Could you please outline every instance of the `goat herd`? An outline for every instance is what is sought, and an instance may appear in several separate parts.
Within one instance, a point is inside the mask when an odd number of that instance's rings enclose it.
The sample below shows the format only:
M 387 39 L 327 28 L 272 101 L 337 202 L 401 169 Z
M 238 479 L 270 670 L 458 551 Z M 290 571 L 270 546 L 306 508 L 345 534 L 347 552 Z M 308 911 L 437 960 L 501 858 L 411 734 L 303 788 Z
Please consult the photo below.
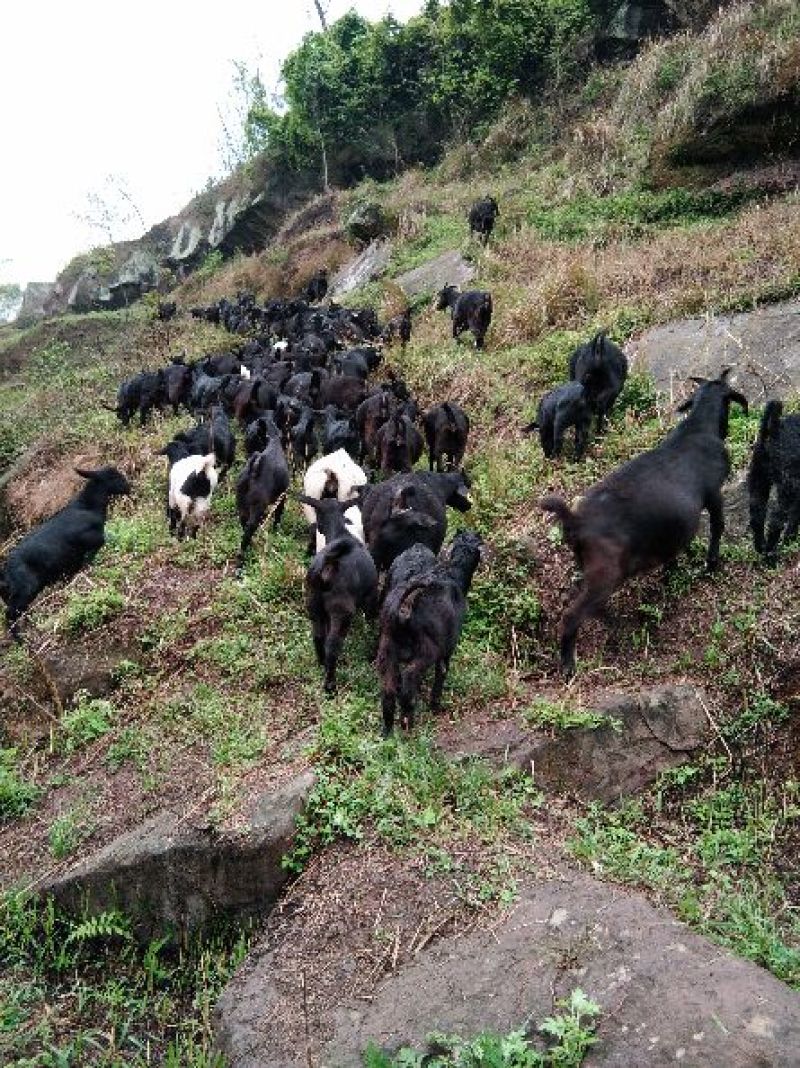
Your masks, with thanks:
M 430 708 L 437 708 L 464 617 L 468 592 L 482 553 L 482 538 L 472 531 L 459 531 L 443 555 L 447 507 L 468 511 L 470 480 L 461 467 L 470 429 L 468 415 L 453 401 L 440 402 L 422 415 L 404 382 L 389 371 L 378 385 L 368 380 L 382 362 L 381 346 L 411 338 L 410 310 L 392 320 L 381 330 L 373 310 L 311 305 L 307 299 L 273 300 L 260 308 L 248 294 L 191 311 L 241 336 L 231 349 L 190 363 L 180 356 L 163 369 L 142 372 L 121 383 L 114 411 L 126 427 L 137 413 L 143 426 L 154 408 L 188 409 L 198 420 L 160 449 L 168 462 L 167 516 L 172 534 L 193 537 L 209 517 L 213 493 L 236 459 L 235 423 L 242 429 L 247 459 L 236 481 L 236 503 L 243 534 L 237 564 L 241 571 L 254 535 L 264 521 L 279 525 L 295 473 L 302 473 L 301 503 L 308 525 L 310 561 L 305 582 L 307 610 L 326 692 L 335 691 L 337 661 L 355 615 L 379 616 L 377 666 L 381 684 L 384 734 L 392 732 L 398 707 L 401 725 L 412 727 L 415 703 L 426 674 L 433 668 Z M 566 676 L 574 672 L 576 635 L 583 619 L 598 612 L 628 577 L 671 562 L 693 540 L 703 509 L 711 516 L 707 568 L 716 568 L 724 523 L 721 488 L 731 468 L 725 444 L 730 403 L 748 406 L 723 373 L 716 380 L 695 379 L 698 389 L 679 409 L 688 413 L 658 446 L 632 459 L 591 487 L 573 510 L 558 495 L 547 496 L 541 508 L 556 515 L 582 574 L 582 582 L 559 627 L 561 667 Z M 131 492 L 126 478 L 112 466 L 93 471 L 78 470 L 87 484 L 65 508 L 17 543 L 6 558 L 0 581 L 9 629 L 16 639 L 22 615 L 45 586 L 76 573 L 101 548 L 110 497 Z M 574 428 L 576 459 L 586 452 L 593 423 L 599 433 L 625 381 L 628 366 L 623 352 L 602 333 L 575 349 L 567 369 L 570 381 L 545 395 L 527 431 L 538 430 L 545 457 L 559 456 L 567 429 Z M 780 401 L 770 401 L 763 415 L 749 475 L 751 522 L 756 548 L 773 558 L 780 538 L 795 538 L 800 522 L 800 415 L 783 418 Z M 491 318 L 491 295 L 477 290 L 460 293 L 449 285 L 439 294 L 438 307 L 451 309 L 454 336 L 470 328 L 480 349 Z M 321 271 L 304 297 L 323 297 L 327 283 Z M 429 471 L 413 470 L 427 444 Z M 771 485 L 778 491 L 764 536 Z M 161 318 L 174 316 L 175 305 L 161 305 Z

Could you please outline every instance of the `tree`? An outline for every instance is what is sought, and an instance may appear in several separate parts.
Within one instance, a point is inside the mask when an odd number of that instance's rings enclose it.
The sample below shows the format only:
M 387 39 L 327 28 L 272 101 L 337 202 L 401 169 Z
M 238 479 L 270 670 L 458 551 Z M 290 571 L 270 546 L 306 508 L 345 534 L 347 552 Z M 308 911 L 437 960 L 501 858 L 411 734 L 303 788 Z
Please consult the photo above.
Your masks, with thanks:
M 21 287 L 17 284 L 0 284 L 0 322 L 5 322 L 11 320 L 17 313 L 22 300 L 22 292 Z

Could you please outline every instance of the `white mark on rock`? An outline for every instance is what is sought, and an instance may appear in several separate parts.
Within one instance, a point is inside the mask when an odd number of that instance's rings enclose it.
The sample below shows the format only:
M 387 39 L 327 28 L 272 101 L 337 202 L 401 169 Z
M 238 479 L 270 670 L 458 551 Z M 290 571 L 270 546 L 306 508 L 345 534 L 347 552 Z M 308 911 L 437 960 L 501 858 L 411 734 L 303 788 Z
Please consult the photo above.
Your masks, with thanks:
M 682 1048 L 677 1049 L 675 1053 L 675 1060 L 681 1060 L 685 1058 L 686 1052 L 685 1048 L 681 1047 Z
M 560 928 L 566 920 L 568 916 L 568 911 L 564 908 L 556 908 L 551 914 L 548 921 L 549 926 L 556 928 Z
M 704 1038 L 704 1031 L 699 1031 L 701 1032 L 694 1033 L 692 1037 L 695 1042 L 701 1042 Z

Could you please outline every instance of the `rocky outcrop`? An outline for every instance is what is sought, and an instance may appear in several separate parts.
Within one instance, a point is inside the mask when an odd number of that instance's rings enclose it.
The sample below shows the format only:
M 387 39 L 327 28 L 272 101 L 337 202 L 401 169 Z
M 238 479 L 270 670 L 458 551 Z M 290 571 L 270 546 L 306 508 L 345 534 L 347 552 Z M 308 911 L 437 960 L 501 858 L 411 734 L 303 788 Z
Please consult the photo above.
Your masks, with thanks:
M 352 240 L 366 244 L 380 238 L 388 236 L 391 230 L 391 221 L 381 206 L 376 203 L 366 203 L 357 206 L 346 220 L 345 227 L 347 234 Z
M 647 331 L 627 346 L 633 366 L 651 371 L 659 389 L 670 397 L 684 394 L 689 375 L 715 377 L 724 366 L 734 367 L 737 386 L 753 404 L 763 403 L 767 396 L 785 396 L 800 389 L 800 299 L 764 306 L 751 312 L 678 320 Z
M 426 262 L 419 267 L 399 275 L 396 280 L 407 296 L 412 299 L 416 297 L 432 295 L 448 284 L 462 286 L 471 280 L 477 272 L 474 264 L 464 258 L 458 250 L 450 250 Z
M 255 803 L 247 829 L 219 834 L 210 826 L 192 825 L 171 812 L 163 812 L 114 841 L 61 876 L 42 886 L 41 893 L 53 896 L 64 909 L 77 913 L 118 908 L 135 919 L 137 934 L 145 940 L 158 935 L 203 929 L 222 916 L 257 914 L 274 904 L 289 876 L 280 862 L 292 843 L 296 819 L 303 808 L 314 779 L 310 771 Z
M 511 765 L 532 774 L 537 784 L 546 791 L 570 792 L 586 800 L 612 802 L 639 792 L 655 780 L 660 772 L 688 761 L 693 753 L 703 742 L 708 726 L 704 694 L 691 685 L 669 685 L 633 694 L 608 694 L 596 700 L 591 708 L 605 719 L 596 727 L 561 729 L 554 733 L 525 727 L 513 721 L 493 722 L 487 726 L 464 729 L 462 725 L 454 745 L 443 744 L 453 757 L 480 756 L 498 766 Z
M 800 1065 L 800 996 L 754 964 L 736 958 L 690 930 L 664 910 L 651 906 L 643 896 L 608 885 L 544 856 L 538 866 L 543 873 L 528 880 L 508 915 L 468 934 L 445 938 L 423 950 L 382 983 L 370 998 L 349 997 L 346 978 L 331 1002 L 313 1004 L 319 1014 L 309 1035 L 285 1023 L 287 998 L 303 997 L 293 962 L 283 958 L 280 943 L 262 946 L 224 991 L 215 1013 L 216 1042 L 230 1068 L 305 1068 L 310 1063 L 328 1068 L 360 1068 L 370 1042 L 390 1053 L 405 1045 L 423 1051 L 432 1031 L 471 1037 L 485 1030 L 502 1033 L 526 1027 L 535 1035 L 536 1024 L 552 1014 L 554 1002 L 579 987 L 602 1007 L 597 1029 L 598 1042 L 584 1062 L 586 1066 L 659 1068 L 679 1064 L 700 1068 L 788 1068 Z M 348 895 L 339 893 L 341 904 L 330 923 L 342 940 L 364 918 L 351 912 Z
M 20 327 L 27 327 L 45 318 L 47 314 L 45 306 L 46 301 L 53 288 L 53 283 L 42 283 L 30 282 L 26 287 L 23 294 L 22 304 L 15 320 L 16 325 Z
M 332 279 L 329 294 L 333 299 L 337 299 L 381 276 L 386 270 L 390 261 L 393 247 L 391 241 L 373 241 L 356 257 L 340 269 Z

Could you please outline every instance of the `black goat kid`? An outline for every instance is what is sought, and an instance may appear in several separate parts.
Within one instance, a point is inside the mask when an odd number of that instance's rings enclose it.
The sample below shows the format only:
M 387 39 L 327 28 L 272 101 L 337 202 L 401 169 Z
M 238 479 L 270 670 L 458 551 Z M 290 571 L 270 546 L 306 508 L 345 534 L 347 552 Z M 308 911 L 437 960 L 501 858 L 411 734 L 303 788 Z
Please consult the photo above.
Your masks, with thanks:
M 450 662 L 459 638 L 466 609 L 466 597 L 481 556 L 482 539 L 475 532 L 461 531 L 454 537 L 448 561 L 430 567 L 430 556 L 419 552 L 417 546 L 407 551 L 414 556 L 405 567 L 404 554 L 393 565 L 405 578 L 415 566 L 421 569 L 388 591 L 381 613 L 377 666 L 381 681 L 384 736 L 388 736 L 394 728 L 396 706 L 399 699 L 401 726 L 410 729 L 414 722 L 414 705 L 425 674 L 433 667 L 434 677 L 430 697 L 430 710 L 438 711 Z
M 325 536 L 326 544 L 314 557 L 309 566 L 306 578 L 306 607 L 312 626 L 314 647 L 318 661 L 325 671 L 324 689 L 327 694 L 335 693 L 337 663 L 345 639 L 357 612 L 361 610 L 369 617 L 374 616 L 377 606 L 377 571 L 371 556 L 362 543 L 351 534 L 344 521 L 344 512 L 353 505 L 352 501 L 341 502 L 330 498 L 319 500 L 301 495 L 298 500 L 315 510 L 318 530 Z

